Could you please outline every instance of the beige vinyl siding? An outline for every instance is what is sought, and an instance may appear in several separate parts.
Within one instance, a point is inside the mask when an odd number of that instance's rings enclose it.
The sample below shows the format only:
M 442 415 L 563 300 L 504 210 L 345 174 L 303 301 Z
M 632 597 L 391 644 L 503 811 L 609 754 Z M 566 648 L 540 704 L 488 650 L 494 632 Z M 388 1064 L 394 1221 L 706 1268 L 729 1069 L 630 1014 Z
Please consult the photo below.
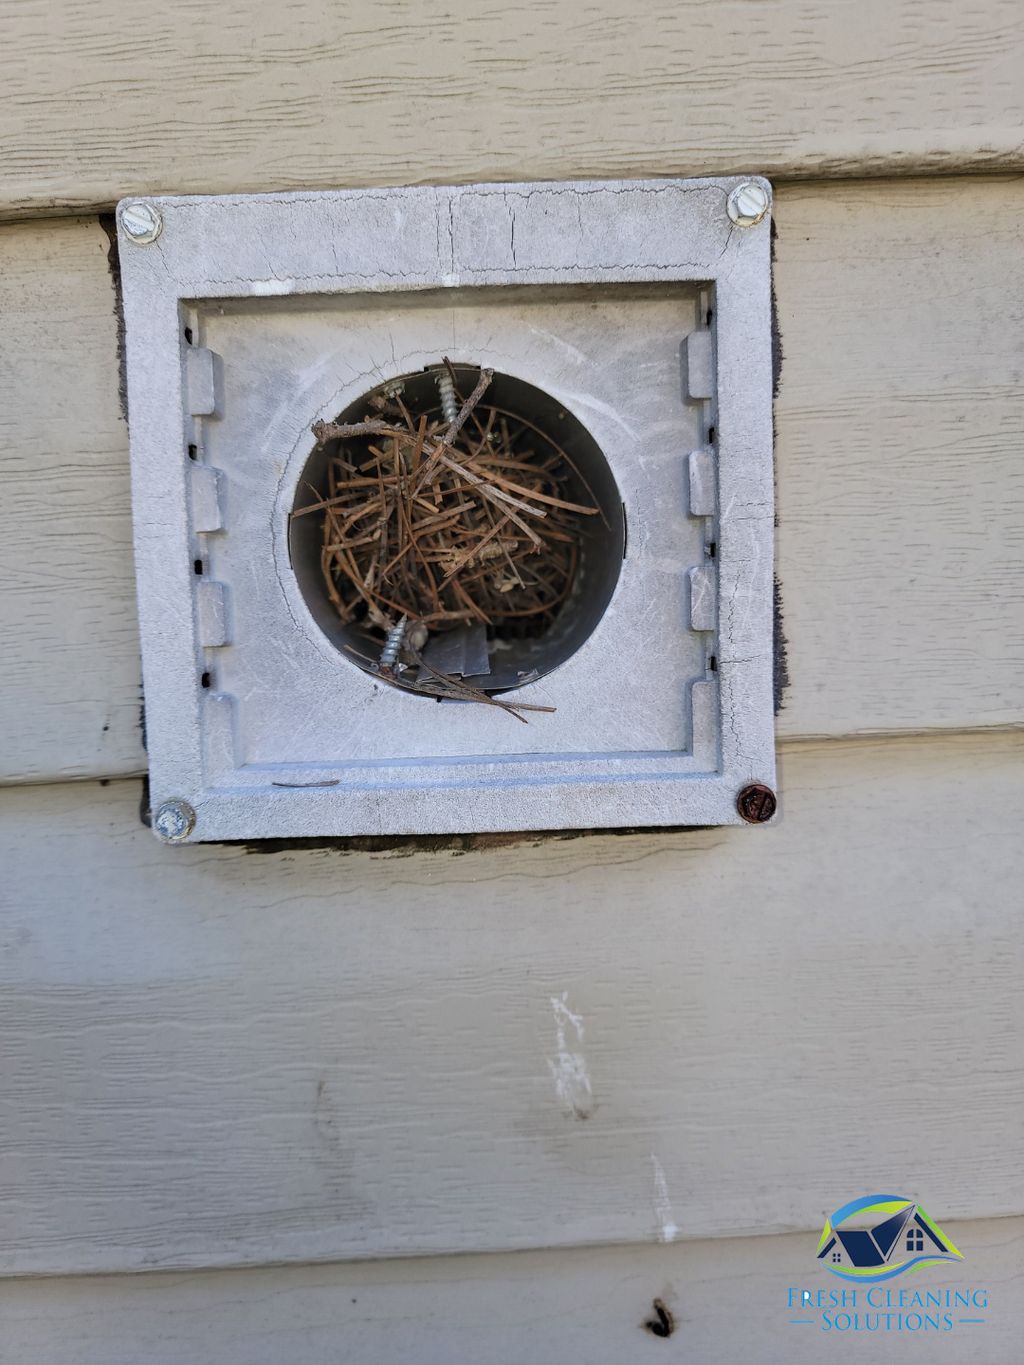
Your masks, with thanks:
M 343 5 L 297 0 L 281 5 L 190 0 L 126 10 L 120 0 L 63 0 L 52 10 L 37 3 L 10 5 L 0 66 L 0 208 L 10 216 L 96 208 L 136 192 L 199 193 L 390 184 L 727 173 L 754 170 L 778 177 L 1022 168 L 1024 21 L 1018 0 L 736 0 L 724 6 L 695 0 L 587 1 L 524 0 L 512 7 L 455 0 L 442 9 L 395 0 L 353 0 Z
M 943 1225 L 967 1258 L 962 1265 L 930 1271 L 924 1290 L 981 1288 L 986 1306 L 953 1314 L 986 1318 L 982 1325 L 884 1335 L 823 1332 L 819 1325 L 789 1325 L 788 1289 L 819 1289 L 824 1278 L 814 1260 L 816 1234 L 638 1246 L 224 1271 L 9 1281 L 0 1286 L 5 1338 L 13 1360 L 47 1365 L 208 1365 L 336 1365 L 340 1361 L 385 1361 L 390 1365 L 452 1365 L 463 1362 L 509 1365 L 540 1361 L 617 1365 L 627 1362 L 692 1361 L 710 1365 L 747 1361 L 762 1365 L 817 1365 L 821 1362 L 932 1365 L 1006 1365 L 1019 1359 L 1020 1300 L 1024 1265 L 1024 1219 L 1009 1218 Z M 674 1316 L 675 1330 L 667 1341 L 644 1331 L 656 1296 Z
M 1021 992 L 1019 797 L 1024 735 L 975 735 L 802 744 L 782 751 L 783 820 L 777 827 L 513 841 L 463 854 L 160 846 L 137 822 L 138 782 L 8 788 L 0 797 L 7 909 L 0 1014 L 6 1061 L 3 1128 L 11 1155 L 0 1179 L 0 1203 L 18 1211 L 4 1231 L 3 1264 L 10 1273 L 68 1273 L 654 1241 L 671 1221 L 689 1238 L 814 1229 L 845 1192 L 868 1184 L 933 1193 L 947 1219 L 1024 1214 L 1024 1163 L 1020 1162 Z

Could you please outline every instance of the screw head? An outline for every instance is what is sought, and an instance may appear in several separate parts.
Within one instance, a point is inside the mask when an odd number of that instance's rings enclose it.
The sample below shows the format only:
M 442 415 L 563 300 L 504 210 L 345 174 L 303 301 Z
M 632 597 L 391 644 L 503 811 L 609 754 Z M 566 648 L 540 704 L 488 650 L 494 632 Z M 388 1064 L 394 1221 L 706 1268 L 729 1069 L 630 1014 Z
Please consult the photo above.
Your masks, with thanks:
M 163 223 L 162 215 L 154 205 L 144 201 L 130 201 L 121 206 L 120 213 L 120 221 L 122 229 L 129 240 L 138 246 L 154 242 L 162 231 Z
M 760 222 L 769 210 L 771 201 L 769 193 L 763 184 L 753 181 L 748 181 L 735 186 L 728 196 L 727 205 L 728 216 L 735 225 L 743 227 L 750 227 Z
M 194 829 L 196 821 L 195 811 L 187 802 L 177 799 L 171 799 L 162 803 L 155 811 L 152 818 L 152 829 L 165 842 L 173 844 L 184 842 Z
M 777 808 L 777 799 L 773 790 L 764 784 L 754 783 L 742 789 L 737 798 L 737 810 L 741 817 L 749 823 L 764 823 L 772 818 Z

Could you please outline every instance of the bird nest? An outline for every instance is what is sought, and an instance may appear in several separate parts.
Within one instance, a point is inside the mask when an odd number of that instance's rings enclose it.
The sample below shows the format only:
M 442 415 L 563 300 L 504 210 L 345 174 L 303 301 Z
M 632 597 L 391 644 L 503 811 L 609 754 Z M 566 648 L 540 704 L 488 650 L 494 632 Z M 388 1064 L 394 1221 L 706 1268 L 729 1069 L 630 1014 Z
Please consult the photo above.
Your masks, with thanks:
M 368 394 L 355 421 L 319 422 L 312 427 L 322 455 L 317 482 L 305 480 L 292 518 L 315 517 L 321 520 L 320 568 L 328 599 L 356 645 L 348 645 L 362 667 L 399 686 L 434 695 L 489 702 L 510 710 L 543 709 L 499 701 L 482 686 L 496 642 L 537 638 L 549 632 L 574 591 L 588 523 L 604 514 L 577 465 L 551 435 L 522 415 L 488 401 L 492 370 L 456 371 L 446 359 L 425 386 L 394 382 Z M 528 670 L 513 685 L 531 680 Z

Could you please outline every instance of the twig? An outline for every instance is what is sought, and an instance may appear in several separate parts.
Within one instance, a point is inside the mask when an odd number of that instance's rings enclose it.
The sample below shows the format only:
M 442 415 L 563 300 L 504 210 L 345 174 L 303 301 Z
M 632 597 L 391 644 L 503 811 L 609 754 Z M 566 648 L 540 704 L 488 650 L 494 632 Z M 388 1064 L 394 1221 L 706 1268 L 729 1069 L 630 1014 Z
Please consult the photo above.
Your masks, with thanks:
M 436 403 L 425 410 L 391 386 L 368 397 L 365 421 L 315 423 L 313 431 L 320 444 L 336 443 L 325 451 L 326 473 L 319 485 L 303 484 L 312 499 L 293 516 L 322 515 L 321 568 L 329 599 L 343 624 L 365 637 L 352 655 L 379 677 L 376 661 L 385 638 L 403 616 L 423 631 L 438 632 L 476 622 L 487 627 L 489 638 L 512 640 L 541 636 L 572 593 L 587 518 L 603 514 L 596 501 L 581 501 L 580 492 L 592 493 L 568 455 L 547 435 L 527 421 L 481 402 L 494 375 L 485 368 L 452 421 L 438 420 Z M 523 720 L 520 711 L 553 709 L 499 700 L 485 690 L 443 675 L 421 661 L 422 673 L 414 685 L 396 662 L 394 684 L 404 688 L 497 706 Z M 418 656 L 407 638 L 401 647 L 401 660 Z M 456 373 L 447 357 L 444 363 L 455 385 Z
M 436 462 L 446 449 L 450 449 L 456 437 L 493 378 L 493 369 L 482 369 L 478 382 L 469 398 L 465 402 L 458 415 L 449 426 L 422 469 L 414 492 L 418 492 L 429 479 Z M 444 362 L 448 364 L 447 357 Z

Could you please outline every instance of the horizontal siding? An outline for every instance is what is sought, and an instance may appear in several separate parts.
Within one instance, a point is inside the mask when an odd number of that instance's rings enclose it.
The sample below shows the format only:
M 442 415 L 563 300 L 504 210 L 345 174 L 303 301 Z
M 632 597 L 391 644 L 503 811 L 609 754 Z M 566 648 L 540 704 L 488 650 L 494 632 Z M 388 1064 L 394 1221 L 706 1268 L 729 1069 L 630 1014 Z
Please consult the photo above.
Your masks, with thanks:
M 1022 167 L 1024 20 L 1017 0 L 864 0 L 857 4 L 810 0 L 746 0 L 713 7 L 699 0 L 643 0 L 627 12 L 617 0 L 564 5 L 525 0 L 514 8 L 455 0 L 443 10 L 392 0 L 355 0 L 342 6 L 299 0 L 281 6 L 230 0 L 214 7 L 191 0 L 126 12 L 119 0 L 62 0 L 57 23 L 39 2 L 10 7 L 0 68 L 0 210 L 10 215 L 108 206 L 124 194 L 143 192 L 203 193 L 373 184 L 722 173 L 754 169 L 776 176 L 841 175 Z
M 968 180 L 787 187 L 778 195 L 775 282 L 783 358 L 777 406 L 778 572 L 781 577 L 791 685 L 779 732 L 796 736 L 1021 723 L 1024 705 L 1024 181 Z
M 788 1321 L 787 1289 L 841 1288 L 814 1261 L 817 1234 L 655 1246 L 166 1275 L 9 1281 L 0 1288 L 6 1347 L 11 1361 L 48 1365 L 247 1365 L 337 1365 L 338 1361 L 385 1362 L 389 1365 L 444 1365 L 471 1361 L 491 1365 L 563 1365 L 568 1360 L 607 1365 L 646 1361 L 690 1361 L 705 1365 L 818 1365 L 822 1361 L 861 1365 L 1018 1365 L 1024 1319 L 1024 1219 L 949 1224 L 931 1209 L 966 1257 L 962 1267 L 929 1269 L 908 1279 L 903 1288 L 924 1292 L 976 1288 L 987 1291 L 986 1308 L 955 1312 L 953 1330 L 842 1334 Z M 667 1342 L 643 1330 L 658 1297 L 673 1316 L 676 1328 Z M 960 1316 L 983 1316 L 984 1324 L 960 1325 Z
M 1024 489 L 1020 456 L 1024 437 L 1024 180 L 975 179 L 781 186 L 777 198 L 776 284 L 784 360 L 777 407 L 778 555 L 791 684 L 778 723 L 782 738 L 1015 725 L 1024 720 Z M 10 587 L 0 599 L 0 623 L 7 646 L 0 656 L 0 781 L 32 781 L 135 773 L 144 767 L 139 726 L 140 674 L 131 562 L 126 428 L 118 415 L 115 298 L 105 262 L 106 239 L 93 220 L 10 226 L 0 229 L 0 308 L 9 323 L 0 337 L 0 458 L 6 493 L 0 508 L 0 564 Z
M 134 592 L 126 427 L 119 414 L 117 339 L 114 292 L 107 264 L 108 241 L 95 220 L 69 220 L 0 228 L 0 457 L 3 497 L 0 501 L 0 637 L 0 775 L 10 780 L 138 771 L 144 762 L 140 741 L 141 670 Z
M 918 1191 L 952 1219 L 1024 1214 L 1024 1166 L 1019 1101 L 1022 1065 L 1019 794 L 1024 735 L 982 735 L 798 745 L 782 753 L 783 819 L 777 828 L 501 842 L 470 853 L 351 854 L 294 847 L 259 854 L 222 846 L 162 847 L 137 823 L 138 782 L 10 788 L 1 794 L 0 1035 L 4 1040 L 1 1268 L 9 1273 L 69 1273 L 654 1241 L 674 1225 L 685 1239 L 812 1229 L 841 1200 L 868 1187 Z

